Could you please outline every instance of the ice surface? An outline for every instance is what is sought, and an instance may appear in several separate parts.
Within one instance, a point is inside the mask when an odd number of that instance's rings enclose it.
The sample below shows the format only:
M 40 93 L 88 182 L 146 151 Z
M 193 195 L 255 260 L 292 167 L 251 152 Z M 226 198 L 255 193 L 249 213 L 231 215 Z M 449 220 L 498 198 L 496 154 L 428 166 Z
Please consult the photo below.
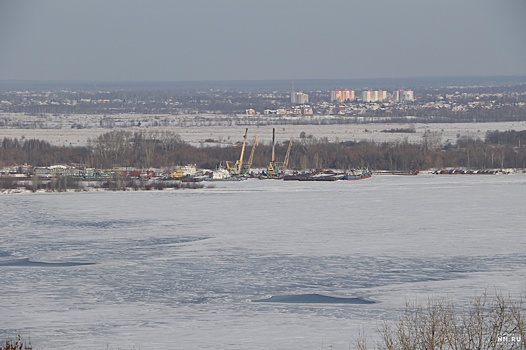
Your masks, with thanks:
M 373 335 L 382 321 L 397 319 L 407 300 L 426 302 L 428 298 L 447 297 L 459 305 L 468 304 L 472 296 L 499 291 L 516 298 L 524 291 L 526 272 L 526 198 L 526 175 L 469 176 L 444 176 L 423 174 L 416 176 L 378 176 L 359 181 L 317 182 L 289 182 L 266 180 L 214 183 L 214 189 L 125 192 L 55 193 L 19 194 L 0 197 L 0 277 L 3 282 L 0 286 L 0 336 L 30 335 L 33 345 L 38 349 L 175 348 L 204 349 L 290 349 L 349 348 L 361 330 Z M 256 303 L 251 301 L 277 296 L 299 296 L 312 295 L 370 300 L 375 304 L 290 303 Z
M 328 296 L 317 294 L 302 294 L 298 295 L 287 295 L 271 296 L 270 298 L 255 300 L 252 302 L 263 302 L 286 303 L 295 303 L 318 304 L 372 304 L 375 302 L 362 298 L 349 298 Z

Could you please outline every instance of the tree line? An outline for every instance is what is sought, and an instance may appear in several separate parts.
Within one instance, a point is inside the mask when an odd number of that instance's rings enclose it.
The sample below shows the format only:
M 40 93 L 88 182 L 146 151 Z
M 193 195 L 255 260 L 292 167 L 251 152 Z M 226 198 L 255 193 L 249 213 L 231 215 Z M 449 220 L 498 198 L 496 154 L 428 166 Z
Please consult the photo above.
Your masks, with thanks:
M 480 296 L 475 296 L 468 305 L 461 308 L 450 300 L 435 298 L 428 300 L 427 305 L 406 303 L 406 308 L 396 322 L 385 321 L 379 328 L 378 332 L 379 340 L 374 343 L 372 349 L 365 334 L 359 333 L 355 348 L 359 350 L 373 349 L 388 350 L 410 350 L 451 349 L 465 350 L 472 349 L 488 350 L 493 349 L 524 349 L 526 345 L 526 325 L 524 319 L 524 306 L 521 300 L 517 300 L 498 294 L 491 298 L 485 293 Z
M 290 157 L 289 168 L 299 170 L 327 168 L 345 169 L 359 167 L 381 170 L 405 171 L 449 167 L 464 167 L 476 169 L 501 168 L 526 168 L 526 131 L 492 131 L 487 133 L 484 139 L 460 137 L 453 143 L 442 144 L 440 133 L 426 133 L 419 142 L 410 142 L 406 140 L 391 142 L 357 141 L 329 142 L 327 138 L 303 137 L 293 142 Z M 79 164 L 102 169 L 120 166 L 142 168 L 162 168 L 194 163 L 201 168 L 214 169 L 220 164 L 238 159 L 241 151 L 241 143 L 229 146 L 193 146 L 183 141 L 179 135 L 171 131 L 153 132 L 135 131 L 109 131 L 92 140 L 85 146 L 55 146 L 46 141 L 35 139 L 22 139 L 4 137 L 0 145 L 0 167 L 28 164 L 35 166 L 47 166 L 55 164 Z M 260 144 L 255 151 L 253 167 L 267 167 L 271 158 L 271 145 Z M 286 154 L 289 142 L 288 141 L 275 145 L 276 161 L 282 161 Z M 245 152 L 245 161 L 251 148 L 250 143 Z

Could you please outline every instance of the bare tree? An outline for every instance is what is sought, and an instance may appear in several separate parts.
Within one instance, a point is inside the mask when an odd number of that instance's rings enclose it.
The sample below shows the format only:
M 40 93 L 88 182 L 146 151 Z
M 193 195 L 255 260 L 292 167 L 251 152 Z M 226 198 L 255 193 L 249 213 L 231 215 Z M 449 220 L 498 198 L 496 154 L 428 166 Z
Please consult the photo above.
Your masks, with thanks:
M 375 349 L 390 350 L 424 350 L 447 349 L 461 350 L 478 349 L 482 350 L 499 349 L 524 349 L 526 345 L 525 321 L 522 317 L 522 301 L 515 301 L 498 294 L 491 300 L 484 294 L 475 298 L 468 309 L 459 309 L 450 301 L 439 299 L 430 299 L 425 307 L 408 303 L 404 313 L 394 325 L 388 322 L 383 323 L 380 330 L 380 341 L 375 345 Z M 361 349 L 365 349 L 365 339 L 362 335 L 357 345 Z

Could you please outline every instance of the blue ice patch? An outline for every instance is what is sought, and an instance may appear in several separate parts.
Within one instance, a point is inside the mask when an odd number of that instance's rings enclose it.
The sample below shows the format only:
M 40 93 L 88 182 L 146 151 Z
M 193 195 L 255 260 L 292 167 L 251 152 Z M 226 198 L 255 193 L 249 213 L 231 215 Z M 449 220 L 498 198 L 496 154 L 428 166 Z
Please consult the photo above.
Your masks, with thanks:
M 23 259 L 19 259 L 0 261 L 0 267 L 59 267 L 71 267 L 89 265 L 94 265 L 94 263 L 69 262 L 45 262 L 31 261 L 28 257 Z
M 318 294 L 300 294 L 298 295 L 289 295 L 273 296 L 269 298 L 264 299 L 252 300 L 254 302 L 263 302 L 286 303 L 299 303 L 332 304 L 372 304 L 376 302 L 359 297 L 355 298 L 347 298 L 327 296 Z

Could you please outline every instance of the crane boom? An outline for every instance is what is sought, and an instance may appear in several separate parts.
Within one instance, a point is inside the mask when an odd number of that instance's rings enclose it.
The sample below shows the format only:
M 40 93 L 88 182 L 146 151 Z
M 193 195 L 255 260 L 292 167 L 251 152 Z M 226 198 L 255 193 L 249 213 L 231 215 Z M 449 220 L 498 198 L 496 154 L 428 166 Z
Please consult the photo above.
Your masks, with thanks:
M 271 144 L 272 149 L 272 153 L 271 160 L 268 167 L 267 166 L 267 171 L 266 176 L 269 178 L 280 178 L 283 176 L 286 169 L 288 167 L 293 139 L 291 135 L 285 158 L 283 162 L 276 162 L 275 155 L 275 128 L 273 128 L 272 145 Z
M 239 175 L 242 173 L 243 165 L 244 154 L 245 150 L 247 137 L 248 129 L 247 127 L 243 138 L 243 142 L 239 160 L 237 161 L 236 162 L 237 165 L 236 170 L 236 174 Z
M 285 159 L 283 164 L 284 168 L 287 168 L 289 162 L 291 149 L 293 141 L 293 137 L 291 135 L 288 148 L 286 154 Z
M 253 158 L 254 156 L 255 150 L 258 144 L 258 137 L 256 134 L 254 141 L 254 143 L 252 147 L 248 162 L 248 166 L 251 167 L 253 162 Z
M 227 169 L 231 174 L 235 175 L 239 175 L 242 173 L 243 167 L 243 161 L 246 144 L 248 129 L 247 127 L 244 135 L 242 147 L 239 159 L 235 161 L 235 165 L 232 165 L 232 163 L 228 161 L 225 162 Z
M 271 162 L 274 163 L 275 161 L 275 128 L 273 128 L 272 145 L 272 149 Z

